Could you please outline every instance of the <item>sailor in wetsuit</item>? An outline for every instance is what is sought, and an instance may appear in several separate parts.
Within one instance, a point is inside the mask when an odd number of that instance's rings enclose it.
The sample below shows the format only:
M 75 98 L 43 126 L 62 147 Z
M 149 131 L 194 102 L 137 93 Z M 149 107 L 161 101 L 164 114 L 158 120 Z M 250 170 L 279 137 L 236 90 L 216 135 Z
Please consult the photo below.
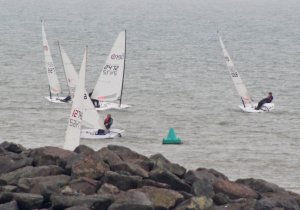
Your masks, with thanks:
M 69 102 L 71 100 L 71 96 L 67 96 L 66 98 L 60 100 L 60 101 L 68 103 L 66 102 Z
M 272 92 L 269 92 L 269 93 L 268 97 L 263 99 L 260 101 L 255 109 L 258 110 L 263 106 L 263 104 L 267 103 L 271 103 L 273 99 Z
M 104 135 L 108 133 L 111 126 L 113 122 L 113 117 L 112 119 L 111 114 L 108 114 L 105 119 L 104 122 L 105 128 L 108 130 L 98 129 L 98 130 L 96 134 L 97 135 Z

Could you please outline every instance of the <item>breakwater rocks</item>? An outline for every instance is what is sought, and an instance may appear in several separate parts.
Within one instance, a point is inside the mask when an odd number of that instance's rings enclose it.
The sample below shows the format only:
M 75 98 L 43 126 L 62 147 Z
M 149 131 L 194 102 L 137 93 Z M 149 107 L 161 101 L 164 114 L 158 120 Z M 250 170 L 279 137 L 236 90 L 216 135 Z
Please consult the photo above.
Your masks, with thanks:
M 122 146 L 110 145 L 97 151 L 83 145 L 76 148 L 74 152 L 54 147 L 45 147 L 33 149 L 27 149 L 22 146 L 13 143 L 3 142 L 0 146 L 0 210 L 20 210 L 39 209 L 60 210 L 64 209 L 71 210 L 87 210 L 91 209 L 104 210 L 166 210 L 170 209 L 179 210 L 271 210 L 300 210 L 300 195 L 285 190 L 272 183 L 257 179 L 241 179 L 234 182 L 221 173 L 212 169 L 201 168 L 188 171 L 183 167 L 169 161 L 160 154 L 147 157 Z

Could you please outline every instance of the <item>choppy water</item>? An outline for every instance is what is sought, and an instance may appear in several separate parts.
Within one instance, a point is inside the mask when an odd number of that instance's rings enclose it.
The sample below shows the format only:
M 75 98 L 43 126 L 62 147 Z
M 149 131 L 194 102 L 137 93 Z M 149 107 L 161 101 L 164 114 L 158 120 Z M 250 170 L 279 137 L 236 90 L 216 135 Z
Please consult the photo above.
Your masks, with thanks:
M 61 83 L 67 93 L 56 41 L 59 40 L 70 56 L 75 66 L 79 68 L 85 44 L 89 45 L 88 67 L 86 78 L 88 91 L 93 88 L 106 57 L 119 31 L 127 29 L 127 56 L 124 95 L 124 102 L 134 106 L 126 111 L 111 111 L 116 126 L 126 128 L 126 137 L 114 140 L 82 140 L 82 144 L 89 145 L 96 149 L 109 144 L 118 144 L 128 146 L 147 155 L 160 152 L 171 160 L 191 169 L 202 167 L 214 168 L 226 174 L 232 179 L 248 177 L 262 178 L 294 191 L 300 192 L 300 160 L 299 145 L 300 101 L 299 97 L 300 61 L 300 2 L 296 0 L 208 0 L 116 0 L 112 1 L 76 0 L 39 0 L 11 1 L 0 0 L 0 139 L 20 143 L 27 147 L 38 147 L 47 145 L 62 146 L 71 105 L 51 104 L 43 99 L 48 93 L 48 88 L 41 41 L 41 18 L 45 19 L 46 31 Z M 275 97 L 276 111 L 266 114 L 247 114 L 240 112 L 237 106 L 240 101 L 231 81 L 222 56 L 216 33 L 218 27 L 226 46 L 253 98 L 258 100 L 266 95 L 268 91 L 272 91 Z M 167 133 L 169 127 L 174 127 L 178 134 L 184 141 L 184 145 L 161 145 L 161 140 Z

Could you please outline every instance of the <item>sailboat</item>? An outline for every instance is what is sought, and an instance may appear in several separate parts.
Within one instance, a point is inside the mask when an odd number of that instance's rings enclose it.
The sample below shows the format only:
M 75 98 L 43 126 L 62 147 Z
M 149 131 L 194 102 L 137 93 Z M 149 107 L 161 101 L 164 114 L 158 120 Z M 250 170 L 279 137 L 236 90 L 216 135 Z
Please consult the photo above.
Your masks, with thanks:
M 113 138 L 117 137 L 121 137 L 124 132 L 124 129 L 111 128 L 109 133 L 108 131 L 102 135 L 98 135 L 96 134 L 99 129 L 105 130 L 100 114 L 96 111 L 89 96 L 88 96 L 87 92 L 84 87 L 83 109 L 82 126 L 85 127 L 81 132 L 81 138 L 104 139 Z M 70 90 L 70 94 L 75 101 L 74 91 L 72 90 L 76 90 L 76 85 L 79 79 L 76 71 L 69 57 L 63 47 L 59 44 L 62 60 L 68 84 Z M 85 62 L 88 60 L 85 58 Z
M 66 129 L 65 141 L 63 147 L 64 149 L 73 151 L 76 147 L 80 145 L 80 136 L 82 124 L 84 105 L 83 107 L 84 101 L 85 76 L 86 66 L 86 51 L 88 50 L 85 50 L 83 59 L 80 70 L 79 77 L 75 92 L 68 124 L 67 131 Z
M 119 34 L 115 42 L 107 59 L 105 64 L 102 69 L 98 80 L 92 93 L 91 98 L 99 101 L 99 107 L 96 107 L 96 110 L 120 109 L 124 109 L 130 107 L 130 105 L 122 104 L 122 97 L 124 78 L 125 65 L 126 53 L 126 31 L 119 32 Z
M 240 109 L 245 112 L 257 113 L 258 112 L 266 112 L 270 111 L 274 109 L 274 103 L 266 103 L 258 110 L 255 109 L 258 103 L 254 103 L 248 92 L 248 91 L 235 67 L 233 62 L 230 57 L 228 52 L 226 49 L 222 39 L 220 35 L 218 35 L 224 58 L 228 69 L 229 69 L 231 77 L 237 91 L 241 98 L 243 104 L 238 106 Z
M 49 96 L 44 97 L 49 101 L 55 103 L 64 103 L 66 102 L 61 101 L 67 97 L 61 97 L 58 95 L 62 92 L 61 89 L 56 72 L 56 70 L 53 61 L 50 49 L 46 36 L 44 24 L 44 21 L 42 21 L 42 31 L 43 47 L 45 59 L 45 65 L 47 72 L 48 79 L 49 85 Z

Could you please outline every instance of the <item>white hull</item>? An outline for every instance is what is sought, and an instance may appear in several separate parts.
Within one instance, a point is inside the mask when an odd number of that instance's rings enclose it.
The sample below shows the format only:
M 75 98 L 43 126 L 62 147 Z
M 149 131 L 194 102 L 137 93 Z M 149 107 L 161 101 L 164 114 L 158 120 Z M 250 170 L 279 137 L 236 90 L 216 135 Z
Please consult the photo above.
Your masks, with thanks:
M 67 102 L 60 101 L 62 100 L 66 98 L 67 97 L 62 97 L 52 96 L 50 99 L 50 96 L 46 96 L 45 98 L 50 102 L 55 103 L 70 103 L 71 101 L 71 100 Z
M 260 110 L 256 110 L 255 107 L 257 106 L 257 102 L 256 104 L 253 104 L 253 106 L 247 106 L 245 107 L 242 105 L 239 106 L 242 111 L 245 112 L 252 113 L 256 113 L 269 112 L 273 110 L 274 108 L 274 103 L 266 103 L 262 106 Z
M 124 130 L 120 129 L 116 129 L 112 128 L 109 133 L 102 135 L 96 135 L 98 129 L 82 129 L 81 132 L 81 138 L 86 139 L 112 139 L 118 137 L 122 137 Z
M 126 109 L 132 106 L 124 104 L 123 105 L 122 103 L 120 107 L 119 103 L 107 102 L 101 102 L 99 103 L 100 107 L 96 108 L 94 108 L 98 111 L 103 111 L 113 109 L 119 110 Z

